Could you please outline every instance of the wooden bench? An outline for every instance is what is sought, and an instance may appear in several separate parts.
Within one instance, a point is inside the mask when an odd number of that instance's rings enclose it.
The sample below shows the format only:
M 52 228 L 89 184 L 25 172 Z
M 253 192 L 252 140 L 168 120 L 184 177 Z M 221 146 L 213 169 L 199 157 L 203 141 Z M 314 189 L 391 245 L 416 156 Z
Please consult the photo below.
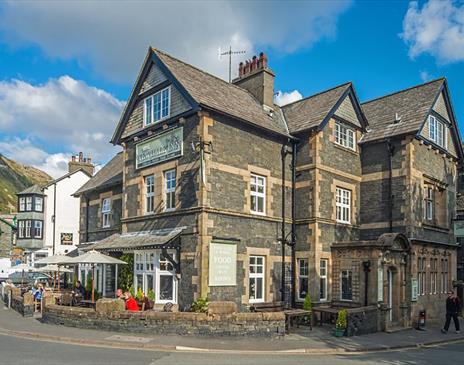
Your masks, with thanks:
M 312 329 L 311 311 L 300 309 L 286 309 L 286 303 L 282 302 L 270 302 L 268 303 L 255 303 L 250 306 L 250 311 L 255 312 L 277 312 L 281 311 L 284 312 L 285 316 L 286 330 L 288 331 L 295 323 L 298 328 L 302 319 L 309 317 L 309 326 L 311 331 Z

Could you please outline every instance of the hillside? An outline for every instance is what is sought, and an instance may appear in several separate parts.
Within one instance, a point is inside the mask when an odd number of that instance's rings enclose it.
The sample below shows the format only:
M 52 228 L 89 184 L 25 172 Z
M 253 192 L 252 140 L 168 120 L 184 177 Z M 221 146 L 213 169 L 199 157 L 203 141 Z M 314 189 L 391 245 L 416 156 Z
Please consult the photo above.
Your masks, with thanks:
M 17 200 L 16 193 L 25 189 L 26 188 L 35 184 L 43 185 L 52 180 L 50 176 L 40 170 L 30 166 L 26 166 L 9 159 L 0 154 L 0 213 L 8 213 L 12 211 L 16 211 Z

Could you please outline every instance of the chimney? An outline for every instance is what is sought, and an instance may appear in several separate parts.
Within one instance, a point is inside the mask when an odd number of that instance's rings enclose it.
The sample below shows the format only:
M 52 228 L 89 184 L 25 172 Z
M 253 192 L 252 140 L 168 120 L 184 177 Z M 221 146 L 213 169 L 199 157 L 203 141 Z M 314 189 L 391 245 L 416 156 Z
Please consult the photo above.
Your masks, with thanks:
M 68 171 L 71 173 L 76 171 L 80 169 L 82 169 L 88 173 L 89 174 L 93 176 L 94 170 L 94 165 L 92 164 L 92 160 L 90 157 L 84 158 L 84 155 L 81 151 L 77 156 L 73 155 L 68 163 Z
M 268 66 L 268 60 L 266 55 L 262 52 L 258 56 L 253 56 L 252 60 L 248 60 L 244 63 L 240 61 L 239 68 L 239 77 L 233 80 L 234 84 L 247 90 L 255 96 L 262 105 L 270 108 L 274 108 L 274 80 L 275 76 L 272 70 Z

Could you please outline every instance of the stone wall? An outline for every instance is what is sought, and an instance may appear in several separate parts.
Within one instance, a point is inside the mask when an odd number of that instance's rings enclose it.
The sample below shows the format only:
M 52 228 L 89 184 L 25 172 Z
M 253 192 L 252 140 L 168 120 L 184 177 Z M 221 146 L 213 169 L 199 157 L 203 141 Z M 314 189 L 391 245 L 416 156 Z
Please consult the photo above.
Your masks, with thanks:
M 348 310 L 347 319 L 347 330 L 346 332 L 347 336 L 361 335 L 378 332 L 381 329 L 379 328 L 380 322 L 379 311 L 376 306 L 370 306 L 366 307 L 362 307 Z
M 166 335 L 171 334 L 201 336 L 248 336 L 279 337 L 285 334 L 285 317 L 282 312 L 268 313 L 240 313 L 208 316 L 204 313 L 178 312 L 156 312 L 152 311 L 140 312 L 114 312 L 109 315 L 101 315 L 92 309 L 49 305 L 43 311 L 42 321 L 46 323 L 63 325 L 73 327 L 114 331 Z

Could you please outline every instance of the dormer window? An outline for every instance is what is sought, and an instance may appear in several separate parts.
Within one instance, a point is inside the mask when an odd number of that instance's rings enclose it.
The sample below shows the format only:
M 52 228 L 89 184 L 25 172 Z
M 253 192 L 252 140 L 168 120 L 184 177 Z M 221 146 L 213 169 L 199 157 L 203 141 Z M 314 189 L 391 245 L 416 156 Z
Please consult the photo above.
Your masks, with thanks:
M 335 135 L 335 143 L 349 149 L 356 150 L 355 146 L 356 144 L 356 135 L 354 130 L 347 127 L 337 122 L 335 125 L 334 133 Z
M 429 118 L 429 139 L 441 147 L 446 148 L 446 129 L 445 125 L 434 116 L 430 115 Z
M 170 87 L 168 87 L 148 97 L 144 101 L 144 125 L 147 126 L 153 123 L 158 122 L 169 117 L 170 113 Z

